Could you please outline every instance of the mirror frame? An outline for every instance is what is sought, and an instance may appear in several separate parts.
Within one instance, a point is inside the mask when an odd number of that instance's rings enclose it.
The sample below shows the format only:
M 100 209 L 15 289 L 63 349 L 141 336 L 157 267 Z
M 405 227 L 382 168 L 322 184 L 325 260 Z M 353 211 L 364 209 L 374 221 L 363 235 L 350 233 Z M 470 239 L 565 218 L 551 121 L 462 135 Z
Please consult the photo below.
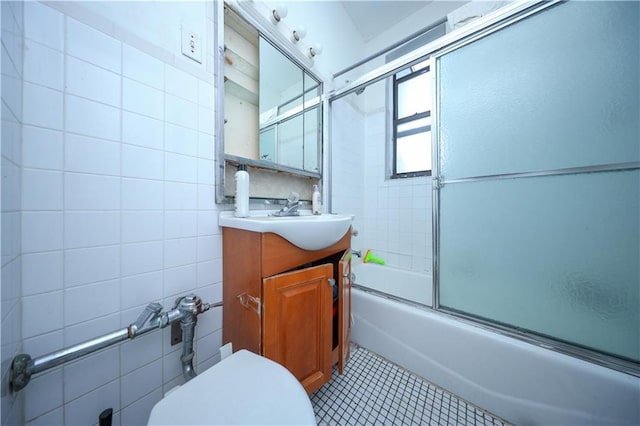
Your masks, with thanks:
M 326 129 L 325 87 L 324 80 L 317 74 L 311 70 L 314 63 L 299 51 L 293 50 L 295 46 L 276 30 L 270 28 L 246 10 L 235 0 L 214 2 L 214 41 L 216 54 L 213 59 L 214 69 L 214 86 L 216 103 L 215 112 L 214 160 L 215 174 L 215 203 L 232 203 L 233 197 L 225 196 L 225 175 L 227 164 L 237 165 L 244 164 L 250 167 L 278 172 L 306 178 L 322 179 L 325 161 L 324 143 L 326 139 Z M 224 62 L 224 6 L 229 8 L 257 30 L 258 36 L 262 37 L 287 58 L 319 82 L 320 92 L 318 99 L 322 121 L 319 128 L 322 132 L 318 139 L 319 143 L 317 148 L 318 168 L 321 172 L 315 172 L 279 165 L 273 162 L 249 159 L 242 157 L 225 154 L 224 149 Z M 259 11 L 255 10 L 255 16 L 259 15 Z

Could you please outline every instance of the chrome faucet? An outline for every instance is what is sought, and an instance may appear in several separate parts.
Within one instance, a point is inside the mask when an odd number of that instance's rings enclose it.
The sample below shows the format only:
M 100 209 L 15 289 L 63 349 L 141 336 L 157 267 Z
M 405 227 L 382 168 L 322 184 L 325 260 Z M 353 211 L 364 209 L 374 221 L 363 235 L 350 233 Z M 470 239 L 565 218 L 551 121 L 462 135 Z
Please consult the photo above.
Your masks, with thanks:
M 283 217 L 290 216 L 300 216 L 298 209 L 300 207 L 299 194 L 295 192 L 291 192 L 288 197 L 286 205 L 282 209 L 277 212 L 273 213 L 273 216 Z

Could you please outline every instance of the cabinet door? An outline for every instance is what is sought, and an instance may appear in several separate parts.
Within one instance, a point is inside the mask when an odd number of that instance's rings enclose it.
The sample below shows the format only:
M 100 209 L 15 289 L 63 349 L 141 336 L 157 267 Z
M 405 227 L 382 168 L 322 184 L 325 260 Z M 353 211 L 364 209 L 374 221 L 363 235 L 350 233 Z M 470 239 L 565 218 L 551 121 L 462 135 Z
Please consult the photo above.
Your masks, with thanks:
M 331 378 L 332 332 L 332 291 L 333 265 L 328 264 L 266 278 L 263 281 L 263 355 L 285 366 L 302 384 L 308 393 L 315 391 Z
M 351 293 L 351 251 L 347 250 L 339 262 L 339 266 L 340 276 L 338 277 L 339 293 L 340 295 L 338 304 L 339 314 L 339 344 L 338 365 L 339 373 L 342 374 L 347 360 L 349 356 L 350 345 Z

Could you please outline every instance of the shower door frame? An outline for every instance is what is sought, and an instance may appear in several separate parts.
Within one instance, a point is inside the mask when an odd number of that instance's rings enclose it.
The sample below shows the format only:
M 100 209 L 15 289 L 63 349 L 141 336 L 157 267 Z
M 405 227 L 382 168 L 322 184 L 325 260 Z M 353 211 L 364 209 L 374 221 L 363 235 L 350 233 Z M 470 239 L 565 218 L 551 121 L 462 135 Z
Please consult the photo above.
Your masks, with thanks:
M 432 121 L 433 125 L 432 138 L 432 246 L 433 265 L 432 307 L 417 305 L 422 309 L 428 309 L 438 314 L 547 349 L 580 359 L 640 378 L 640 363 L 586 348 L 581 346 L 520 329 L 441 307 L 439 303 L 439 267 L 438 250 L 440 246 L 439 226 L 440 222 L 439 209 L 440 204 L 439 193 L 441 187 L 445 184 L 526 177 L 562 175 L 568 175 L 589 172 L 599 172 L 633 170 L 640 169 L 640 162 L 635 162 L 568 168 L 535 172 L 514 173 L 495 176 L 484 176 L 446 180 L 441 177 L 439 159 L 438 63 L 438 58 L 546 9 L 564 3 L 560 0 L 551 1 L 520 1 L 507 5 L 493 13 L 423 46 L 366 74 L 327 96 L 325 102 L 329 135 L 331 135 L 332 102 L 391 76 L 400 70 L 428 59 L 430 68 L 434 75 L 432 82 Z M 327 160 L 328 194 L 332 194 L 331 169 L 331 143 L 329 143 L 329 155 Z M 331 210 L 331 196 L 327 199 L 330 212 Z

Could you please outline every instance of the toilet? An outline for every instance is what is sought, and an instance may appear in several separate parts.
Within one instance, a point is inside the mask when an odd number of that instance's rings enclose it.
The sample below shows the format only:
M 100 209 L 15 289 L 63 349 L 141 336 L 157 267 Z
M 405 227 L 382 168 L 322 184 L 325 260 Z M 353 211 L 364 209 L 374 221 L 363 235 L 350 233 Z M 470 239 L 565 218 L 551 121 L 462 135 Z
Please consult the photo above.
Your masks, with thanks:
M 229 356 L 181 386 L 169 392 L 155 405 L 150 414 L 148 425 L 178 425 L 247 424 L 256 425 L 277 424 L 316 425 L 315 415 L 309 397 L 301 384 L 286 368 L 275 362 L 246 350 L 241 350 Z

